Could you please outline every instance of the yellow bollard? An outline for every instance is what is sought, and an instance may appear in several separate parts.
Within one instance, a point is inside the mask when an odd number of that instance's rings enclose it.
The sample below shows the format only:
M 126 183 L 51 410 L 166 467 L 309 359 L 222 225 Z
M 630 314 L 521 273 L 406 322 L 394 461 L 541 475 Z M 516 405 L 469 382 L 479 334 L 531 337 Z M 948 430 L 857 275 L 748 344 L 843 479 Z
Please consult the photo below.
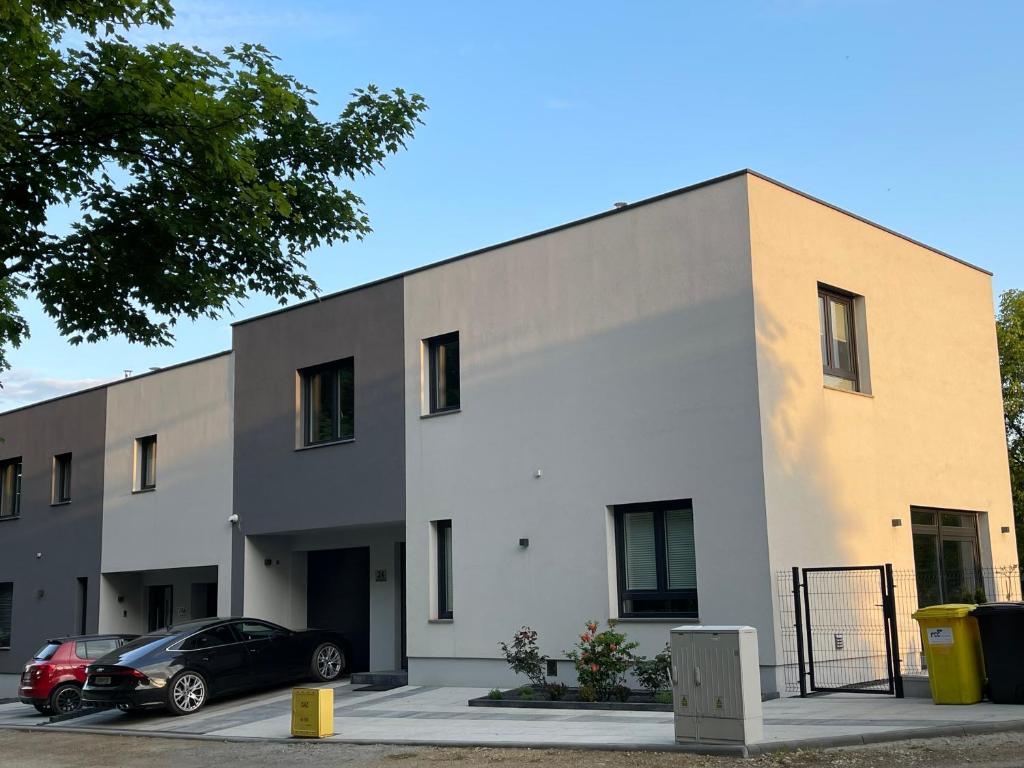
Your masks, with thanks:
M 296 737 L 322 738 L 333 735 L 333 689 L 327 688 L 293 688 L 292 695 L 292 709 L 291 736 Z

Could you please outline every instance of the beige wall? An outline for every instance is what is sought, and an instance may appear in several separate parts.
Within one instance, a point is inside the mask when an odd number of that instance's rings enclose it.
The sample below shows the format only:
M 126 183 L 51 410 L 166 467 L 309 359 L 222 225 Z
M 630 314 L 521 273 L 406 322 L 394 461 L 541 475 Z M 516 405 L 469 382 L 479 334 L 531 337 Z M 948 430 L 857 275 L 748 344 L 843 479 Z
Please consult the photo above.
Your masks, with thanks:
M 231 580 L 232 494 L 232 410 L 233 368 L 232 355 L 220 355 L 111 385 L 107 395 L 106 435 L 101 569 L 105 573 L 216 566 L 218 578 L 218 613 L 230 614 Z M 150 492 L 133 493 L 135 438 L 157 434 L 156 489 Z M 100 612 L 110 616 L 110 606 L 103 606 Z
M 990 276 L 984 273 L 755 176 L 748 176 L 758 375 L 766 500 L 772 571 L 814 565 L 893 563 L 897 569 L 914 569 L 909 507 L 928 506 L 980 512 L 980 539 L 985 566 L 1016 563 L 1014 535 L 1000 533 L 1000 526 L 1013 526 L 1003 422 Z M 819 281 L 864 297 L 860 339 L 870 364 L 870 396 L 823 387 L 817 302 Z

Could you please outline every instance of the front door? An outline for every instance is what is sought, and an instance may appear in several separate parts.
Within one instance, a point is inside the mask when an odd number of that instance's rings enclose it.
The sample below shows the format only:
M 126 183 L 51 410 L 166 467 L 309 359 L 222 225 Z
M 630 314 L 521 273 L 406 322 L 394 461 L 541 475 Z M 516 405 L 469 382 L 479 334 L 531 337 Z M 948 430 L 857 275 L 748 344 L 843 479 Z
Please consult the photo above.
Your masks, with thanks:
M 346 635 L 351 645 L 350 671 L 356 672 L 369 670 L 370 557 L 368 547 L 310 551 L 307 560 L 307 624 L 312 628 L 339 630 Z
M 947 603 L 982 603 L 987 599 L 982 576 L 978 542 L 977 514 L 959 511 L 915 508 L 911 510 L 916 579 L 919 606 Z
M 169 585 L 154 585 L 148 587 L 147 593 L 148 601 L 148 631 L 153 631 L 170 625 L 173 621 L 173 587 Z

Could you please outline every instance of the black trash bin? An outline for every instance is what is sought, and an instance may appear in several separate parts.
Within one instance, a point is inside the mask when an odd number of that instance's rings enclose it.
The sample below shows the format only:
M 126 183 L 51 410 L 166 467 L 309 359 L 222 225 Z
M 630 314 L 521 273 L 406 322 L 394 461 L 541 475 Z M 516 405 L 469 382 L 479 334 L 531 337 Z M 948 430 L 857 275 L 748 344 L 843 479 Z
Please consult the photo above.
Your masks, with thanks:
M 978 622 L 988 683 L 988 697 L 993 703 L 1006 704 L 1024 704 L 1024 656 L 1021 652 L 1024 648 L 1024 602 L 981 604 L 971 612 Z

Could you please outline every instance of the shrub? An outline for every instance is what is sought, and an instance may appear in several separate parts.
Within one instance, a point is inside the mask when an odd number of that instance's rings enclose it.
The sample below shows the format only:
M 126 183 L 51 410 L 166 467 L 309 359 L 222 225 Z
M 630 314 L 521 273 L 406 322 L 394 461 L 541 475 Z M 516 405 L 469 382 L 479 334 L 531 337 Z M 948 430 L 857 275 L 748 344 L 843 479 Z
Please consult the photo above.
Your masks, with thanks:
M 659 691 L 654 694 L 654 702 L 661 704 L 672 704 L 673 700 L 672 691 Z
M 549 683 L 545 686 L 545 690 L 551 700 L 554 701 L 562 700 L 566 696 L 568 689 L 564 683 Z
M 625 702 L 629 699 L 631 692 L 630 688 L 625 685 L 616 685 L 611 691 L 611 697 L 620 702 Z
M 528 627 L 524 626 L 515 634 L 511 646 L 502 641 L 498 644 L 505 656 L 507 662 L 512 671 L 518 674 L 524 674 L 534 685 L 541 686 L 545 681 L 545 668 L 547 657 L 541 655 L 537 643 L 538 633 Z
M 588 702 L 593 702 L 598 700 L 597 692 L 594 686 L 589 684 L 584 684 L 579 687 L 579 697 L 581 701 Z
M 596 700 L 606 701 L 612 694 L 614 689 L 622 684 L 623 677 L 633 664 L 633 651 L 637 646 L 636 642 L 627 641 L 626 635 L 615 631 L 615 620 L 608 620 L 608 629 L 599 633 L 597 621 L 589 621 L 577 644 L 566 655 L 574 664 L 581 689 L 581 699 L 584 686 L 592 688 Z
M 667 643 L 665 648 L 652 659 L 644 657 L 638 657 L 634 664 L 634 673 L 638 683 L 643 688 L 652 694 L 670 689 L 671 657 L 669 647 Z
M 533 697 L 534 693 L 534 689 L 528 685 L 524 685 L 518 691 L 521 698 L 529 699 Z
M 494 700 L 499 700 L 503 698 L 503 694 L 501 690 L 497 688 L 492 688 L 488 694 L 488 698 Z

